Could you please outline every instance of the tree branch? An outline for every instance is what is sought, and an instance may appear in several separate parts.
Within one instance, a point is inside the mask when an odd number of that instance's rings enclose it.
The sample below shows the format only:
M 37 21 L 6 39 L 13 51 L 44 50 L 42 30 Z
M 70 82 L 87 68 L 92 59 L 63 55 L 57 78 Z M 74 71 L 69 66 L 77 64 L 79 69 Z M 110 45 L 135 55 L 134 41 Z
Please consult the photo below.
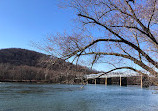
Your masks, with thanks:
M 143 63 L 142 61 L 138 60 L 135 58 L 131 56 L 117 53 L 111 53 L 97 52 L 88 52 L 90 53 L 81 54 L 84 55 L 89 55 L 93 54 L 102 55 L 112 55 L 125 58 L 130 60 L 134 62 L 134 63 L 138 65 L 144 69 L 148 71 L 154 75 L 158 75 L 158 73 L 154 70 L 148 66 Z
M 91 46 L 98 42 L 103 41 L 116 42 L 124 42 L 122 40 L 112 39 L 98 39 L 92 42 L 86 46 L 80 49 L 75 51 L 72 53 L 68 55 L 63 56 L 68 58 L 65 59 L 68 59 L 75 55 L 79 52 L 81 52 L 77 55 L 79 56 L 83 53 L 82 52 Z
M 158 62 L 155 62 L 151 57 L 138 47 L 132 43 L 126 40 L 116 33 L 117 32 L 112 31 L 112 29 L 111 29 L 97 21 L 93 18 L 85 15 L 79 14 L 77 15 L 91 20 L 92 20 L 97 24 L 105 28 L 110 32 L 122 40 L 121 42 L 123 42 L 128 45 L 132 47 L 140 53 L 151 63 L 157 68 L 158 68 Z
M 137 27 L 133 26 L 110 26 L 113 27 L 124 27 L 130 29 L 135 29 L 146 35 L 147 33 L 143 31 Z
M 146 34 L 157 46 L 158 44 L 158 42 L 157 41 L 151 33 L 149 29 L 139 20 L 135 14 L 135 13 L 130 4 L 125 0 L 124 0 L 128 7 L 129 7 L 130 11 L 133 15 L 133 17 L 142 28 L 147 34 Z
M 151 17 L 150 18 L 148 25 L 148 31 L 150 28 L 150 24 L 154 15 L 154 14 L 156 7 L 156 2 L 157 0 L 154 1 L 154 6 Z

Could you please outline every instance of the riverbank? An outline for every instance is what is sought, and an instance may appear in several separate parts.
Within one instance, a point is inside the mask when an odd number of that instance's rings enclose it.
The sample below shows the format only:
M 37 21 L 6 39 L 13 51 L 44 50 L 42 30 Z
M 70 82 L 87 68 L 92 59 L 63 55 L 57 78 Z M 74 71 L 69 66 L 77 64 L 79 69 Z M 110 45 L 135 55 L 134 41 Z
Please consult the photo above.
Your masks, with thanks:
M 45 83 L 50 83 L 63 84 L 85 84 L 83 80 L 81 79 L 74 79 L 74 78 L 70 80 L 61 80 L 63 81 L 55 80 L 56 81 L 50 80 L 11 80 L 7 79 L 3 80 L 0 80 L 0 82 L 10 82 L 13 83 L 11 82 L 16 83 L 42 83 L 40 84 Z

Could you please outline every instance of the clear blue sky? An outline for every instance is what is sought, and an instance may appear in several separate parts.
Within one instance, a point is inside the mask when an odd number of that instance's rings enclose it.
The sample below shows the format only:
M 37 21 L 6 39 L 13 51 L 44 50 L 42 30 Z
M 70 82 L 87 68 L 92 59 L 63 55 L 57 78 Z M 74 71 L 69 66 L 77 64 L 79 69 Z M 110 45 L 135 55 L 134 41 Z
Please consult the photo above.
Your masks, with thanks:
M 31 42 L 38 42 L 42 41 L 45 37 L 51 33 L 51 34 L 55 34 L 58 32 L 71 31 L 73 28 L 73 20 L 72 20 L 75 16 L 72 10 L 68 9 L 59 8 L 58 6 L 59 6 L 61 0 L 0 0 L 0 49 L 9 48 L 23 48 L 31 50 L 39 51 L 41 51 L 34 47 L 33 47 Z M 100 70 L 104 69 L 103 67 L 99 67 Z
M 49 34 L 52 33 L 62 32 L 66 30 L 71 30 L 72 19 L 74 15 L 72 11 L 67 9 L 62 9 L 58 7 L 59 3 L 60 0 L 0 0 L 0 49 L 7 48 L 24 48 L 26 49 L 37 50 L 37 49 L 31 46 L 31 41 L 38 42 L 42 40 Z
M 48 34 L 55 34 L 58 32 L 71 31 L 73 28 L 73 21 L 72 19 L 77 15 L 74 15 L 73 11 L 69 9 L 63 9 L 58 7 L 59 3 L 59 1 L 63 1 L 61 0 L 0 0 L 0 49 L 9 48 L 23 48 L 31 50 L 39 51 L 41 51 L 34 47 L 33 47 L 31 42 L 39 42 L 43 40 Z M 98 65 L 94 67 L 99 70 L 106 70 L 107 68 L 102 64 L 98 64 Z

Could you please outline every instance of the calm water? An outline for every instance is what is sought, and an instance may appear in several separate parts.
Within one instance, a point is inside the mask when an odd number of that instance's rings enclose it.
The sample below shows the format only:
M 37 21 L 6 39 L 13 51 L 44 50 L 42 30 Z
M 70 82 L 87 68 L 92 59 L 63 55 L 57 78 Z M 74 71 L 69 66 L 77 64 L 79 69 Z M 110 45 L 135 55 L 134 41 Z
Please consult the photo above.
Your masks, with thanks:
M 61 85 L 47 84 L 43 85 L 35 84 L 30 84 L 8 83 L 0 83 L 0 111 L 158 111 L 158 94 L 152 94 L 157 92 L 156 91 L 147 89 L 142 89 L 139 87 L 129 87 L 109 86 L 105 87 L 104 85 L 88 85 L 81 89 L 79 85 Z

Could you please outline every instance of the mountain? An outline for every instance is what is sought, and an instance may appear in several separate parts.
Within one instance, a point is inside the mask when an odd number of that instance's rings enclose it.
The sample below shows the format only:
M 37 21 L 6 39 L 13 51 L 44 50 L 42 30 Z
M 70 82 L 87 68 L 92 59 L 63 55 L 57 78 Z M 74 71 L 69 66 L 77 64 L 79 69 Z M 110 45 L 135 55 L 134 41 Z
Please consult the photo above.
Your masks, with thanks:
M 36 66 L 37 64 L 39 59 L 47 55 L 33 51 L 24 49 L 16 48 L 10 48 L 8 49 L 1 49 L 0 52 L 0 63 L 7 63 L 15 65 L 21 65 Z
M 10 48 L 8 49 L 1 49 L 0 52 L 0 81 L 30 81 L 35 82 L 44 81 L 56 83 L 68 83 L 72 84 L 77 83 L 81 83 L 82 81 L 82 77 L 86 74 L 92 73 L 96 73 L 98 71 L 95 71 L 83 66 L 77 66 L 71 63 L 65 61 L 61 59 L 37 52 L 25 49 L 15 48 Z

